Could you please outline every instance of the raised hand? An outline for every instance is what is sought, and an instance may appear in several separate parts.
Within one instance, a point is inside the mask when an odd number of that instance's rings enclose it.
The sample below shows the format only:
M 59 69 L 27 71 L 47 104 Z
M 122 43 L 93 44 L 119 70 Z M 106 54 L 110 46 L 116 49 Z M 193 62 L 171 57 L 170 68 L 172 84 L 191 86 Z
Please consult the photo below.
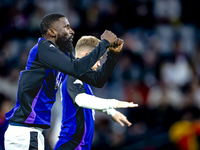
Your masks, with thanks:
M 116 122 L 117 122 L 122 126 L 124 126 L 124 122 L 123 124 L 124 121 L 128 126 L 130 126 L 133 124 L 131 123 L 127 120 L 127 117 L 123 115 L 123 114 L 118 111 L 116 111 L 115 115 L 111 118 Z M 122 121 L 123 121 L 123 122 L 122 123 Z
M 101 36 L 101 41 L 103 39 L 107 39 L 105 40 L 109 41 L 110 44 L 115 42 L 117 40 L 117 36 L 112 32 L 108 30 L 105 30 L 103 34 Z
M 111 43 L 109 49 L 109 50 L 113 51 L 117 53 L 119 53 L 122 49 L 124 42 L 122 39 L 118 38 L 117 39 L 114 43 Z

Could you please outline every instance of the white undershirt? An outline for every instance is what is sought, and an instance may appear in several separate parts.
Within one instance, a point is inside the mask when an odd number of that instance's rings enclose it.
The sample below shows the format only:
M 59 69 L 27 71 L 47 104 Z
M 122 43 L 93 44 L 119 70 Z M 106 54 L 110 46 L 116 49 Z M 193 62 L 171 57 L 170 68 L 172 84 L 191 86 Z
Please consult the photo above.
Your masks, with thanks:
M 75 101 L 79 107 L 87 108 L 89 109 L 93 109 L 104 112 L 111 116 L 114 116 L 116 112 L 117 111 L 113 108 L 117 108 L 116 107 L 118 103 L 118 100 L 114 99 L 105 99 L 101 98 L 91 95 L 89 95 L 85 93 L 80 93 L 82 94 L 78 94 L 75 98 Z

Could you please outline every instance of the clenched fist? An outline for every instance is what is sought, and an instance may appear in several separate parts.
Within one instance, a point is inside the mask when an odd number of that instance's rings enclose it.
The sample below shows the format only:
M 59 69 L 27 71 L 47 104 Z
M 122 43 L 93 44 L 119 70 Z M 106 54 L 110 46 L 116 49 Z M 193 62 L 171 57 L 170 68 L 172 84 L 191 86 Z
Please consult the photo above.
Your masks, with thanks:
M 117 53 L 119 53 L 122 49 L 124 42 L 122 39 L 118 38 L 117 39 L 114 43 L 111 43 L 109 49 L 109 50 L 113 51 Z
M 109 41 L 110 44 L 115 42 L 117 40 L 117 36 L 112 32 L 108 30 L 105 30 L 103 34 L 101 36 L 101 41 L 103 39 L 107 39 L 105 40 Z

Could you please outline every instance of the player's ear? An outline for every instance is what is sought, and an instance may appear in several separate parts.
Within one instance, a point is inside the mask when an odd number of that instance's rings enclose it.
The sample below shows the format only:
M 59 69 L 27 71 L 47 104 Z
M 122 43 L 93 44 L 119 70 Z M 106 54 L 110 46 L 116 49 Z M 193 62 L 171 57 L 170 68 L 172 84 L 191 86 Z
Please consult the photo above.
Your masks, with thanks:
M 52 37 L 55 37 L 55 39 L 57 34 L 56 30 L 52 29 L 54 28 L 50 28 L 47 30 L 47 34 Z

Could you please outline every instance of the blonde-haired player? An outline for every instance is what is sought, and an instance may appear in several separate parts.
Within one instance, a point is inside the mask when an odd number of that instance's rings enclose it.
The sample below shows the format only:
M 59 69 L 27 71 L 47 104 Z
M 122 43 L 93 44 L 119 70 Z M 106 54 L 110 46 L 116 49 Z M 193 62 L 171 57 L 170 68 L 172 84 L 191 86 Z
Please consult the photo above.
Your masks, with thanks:
M 105 99 L 94 96 L 90 86 L 82 81 L 71 76 L 67 76 L 62 84 L 61 88 L 62 102 L 63 107 L 62 116 L 62 124 L 59 139 L 55 147 L 56 150 L 66 150 L 64 149 L 70 150 L 74 149 L 81 150 L 86 150 L 91 149 L 92 142 L 94 129 L 94 109 L 107 113 L 109 115 L 117 122 L 124 127 L 123 120 L 129 127 L 131 124 L 124 115 L 114 109 L 117 108 L 137 107 L 137 104 L 130 103 L 126 102 L 122 102 L 114 99 Z M 119 46 L 109 48 L 110 50 L 108 54 L 106 61 L 101 68 L 99 59 L 93 67 L 89 70 L 95 73 L 91 76 L 91 80 L 97 76 L 102 76 L 102 81 L 98 84 L 104 85 L 107 79 L 111 74 L 118 59 L 123 45 L 123 40 L 117 39 L 115 44 Z M 75 50 L 76 58 L 81 58 L 90 53 L 95 46 L 99 44 L 100 40 L 93 36 L 82 36 L 78 41 L 76 45 Z M 106 75 L 105 72 L 109 69 L 111 71 Z

